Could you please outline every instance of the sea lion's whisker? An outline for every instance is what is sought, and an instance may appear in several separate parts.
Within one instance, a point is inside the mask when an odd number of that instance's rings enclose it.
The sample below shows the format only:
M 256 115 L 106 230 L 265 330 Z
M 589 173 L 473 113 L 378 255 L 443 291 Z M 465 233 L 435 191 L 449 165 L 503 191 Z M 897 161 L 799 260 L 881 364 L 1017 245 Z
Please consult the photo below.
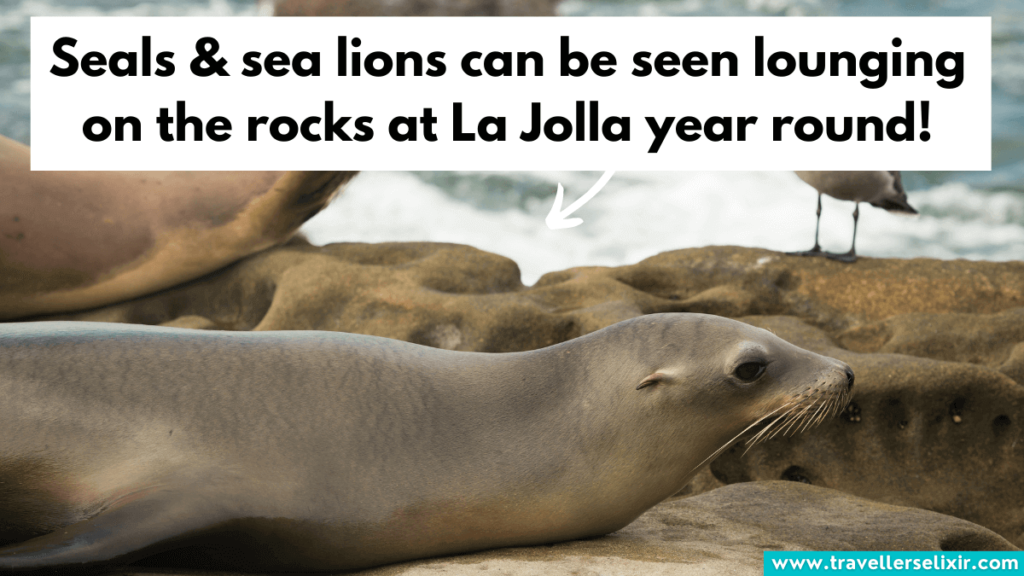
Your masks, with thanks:
M 792 423 L 794 419 L 798 418 L 799 412 L 803 407 L 803 401 L 794 406 L 785 414 L 783 416 L 778 424 L 778 428 L 773 432 L 776 433 L 786 426 Z
M 804 415 L 808 411 L 804 409 L 799 412 L 795 413 L 791 418 L 787 420 L 783 426 L 780 426 L 776 434 L 778 434 L 784 437 L 790 435 L 804 420 Z
M 834 398 L 833 397 L 832 408 L 830 415 L 834 416 L 838 416 L 845 407 L 849 402 L 849 397 L 845 392 L 842 396 Z
M 790 404 L 786 404 L 761 417 L 727 442 L 721 447 L 691 470 L 691 473 L 719 455 L 730 446 L 736 440 L 751 429 L 759 424 L 767 418 L 771 417 L 775 413 L 789 405 Z
M 831 406 L 835 399 L 832 395 L 822 402 L 818 402 L 818 408 L 808 420 L 808 423 L 801 429 L 801 433 L 821 423 L 831 410 Z
M 799 434 L 804 432 L 815 425 L 820 421 L 820 415 L 822 414 L 822 410 L 828 405 L 828 400 L 824 402 L 818 402 L 818 408 L 811 416 L 807 418 L 805 423 L 803 427 L 799 430 Z
M 823 419 L 837 414 L 836 407 L 839 403 L 840 397 L 833 397 L 829 402 L 829 406 L 827 412 L 823 415 Z
M 790 402 L 781 406 L 775 410 L 761 417 L 727 442 L 719 451 L 723 450 L 748 431 L 776 413 L 790 405 Z M 761 432 L 757 433 L 760 434 L 764 432 L 764 430 L 770 429 L 774 422 L 770 422 Z
M 836 417 L 840 414 L 851 404 L 852 400 L 852 393 L 845 393 L 841 402 L 837 402 L 836 407 Z
M 781 424 L 785 422 L 787 417 L 799 404 L 795 404 L 786 412 L 779 416 L 772 422 L 770 423 L 753 438 L 746 443 L 749 445 L 753 445 L 760 441 L 765 434 L 775 429 Z M 780 409 L 795 403 L 792 402 L 781 407 Z
M 830 416 L 838 416 L 849 402 L 849 396 L 845 393 L 838 397 L 834 398 L 831 407 Z
M 803 409 L 799 412 L 789 414 L 785 424 L 779 426 L 779 428 L 766 439 L 769 439 L 781 433 L 784 437 L 786 434 L 784 431 L 791 427 L 796 423 L 800 421 L 800 417 L 806 409 L 802 404 L 794 408 L 801 408 Z
M 826 408 L 818 418 L 819 423 L 823 422 L 826 419 L 833 415 L 835 403 L 835 398 L 833 398 L 828 401 Z
M 747 447 L 744 452 L 744 455 L 752 446 L 757 444 L 760 438 L 765 432 L 765 431 L 770 429 L 772 425 L 770 422 L 769 424 L 746 442 Z
M 746 442 L 747 446 L 744 452 L 744 455 L 753 446 L 759 443 L 760 439 L 764 434 L 767 431 L 771 429 L 774 423 L 769 423 L 769 424 Z
M 814 403 L 809 407 L 814 409 L 812 412 L 809 408 L 807 416 L 804 419 L 804 423 L 796 433 L 802 433 L 817 425 L 820 421 L 820 417 L 824 412 L 828 404 L 828 400 L 819 397 L 815 399 Z
M 826 409 L 819 414 L 815 420 L 814 426 L 821 424 L 830 414 L 832 410 L 833 401 L 831 400 L 825 403 Z
M 746 443 L 749 445 L 743 454 L 745 455 L 755 445 L 763 441 L 768 439 L 775 434 L 778 430 L 788 419 L 791 415 L 792 411 L 800 406 L 792 402 L 779 408 L 780 409 L 790 405 L 794 404 L 789 410 L 772 422 Z M 772 434 L 765 436 L 770 430 Z
M 752 447 L 780 435 L 785 436 L 802 433 L 820 424 L 830 416 L 838 415 L 849 401 L 849 394 L 845 392 L 833 394 L 819 387 L 809 387 L 794 397 L 787 403 L 755 422 L 751 427 L 756 425 L 772 415 L 784 409 L 786 410 L 745 442 L 747 446 L 742 455 L 747 454 Z M 725 448 L 723 447 L 710 458 L 717 456 Z
M 794 425 L 798 425 L 802 420 L 802 414 L 805 412 L 801 412 L 796 414 L 788 421 L 786 425 L 780 427 L 779 432 L 783 437 L 789 435 L 789 433 L 793 431 Z

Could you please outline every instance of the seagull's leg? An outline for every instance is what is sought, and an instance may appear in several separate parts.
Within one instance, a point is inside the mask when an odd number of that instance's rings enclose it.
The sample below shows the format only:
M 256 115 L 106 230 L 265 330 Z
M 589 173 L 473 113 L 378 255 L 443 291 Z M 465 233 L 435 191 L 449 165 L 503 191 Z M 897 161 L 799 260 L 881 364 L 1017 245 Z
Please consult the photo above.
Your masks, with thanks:
M 818 199 L 816 215 L 817 217 L 816 222 L 815 243 L 813 247 L 810 252 L 820 252 L 821 250 L 819 242 L 820 218 L 822 206 L 822 194 L 823 193 L 819 192 Z
M 859 202 L 857 202 L 853 213 L 854 225 L 853 238 L 850 251 L 844 254 L 836 254 L 828 253 L 827 257 L 834 260 L 851 263 L 857 260 L 855 249 L 855 245 L 858 219 L 859 219 Z
M 859 216 L 859 202 L 856 202 L 855 207 L 853 214 L 854 226 L 853 233 L 853 237 L 850 250 L 848 253 L 849 256 L 856 256 L 855 247 L 858 220 Z
M 808 256 L 823 256 L 832 257 L 830 254 L 822 251 L 819 242 L 820 218 L 822 207 L 822 193 L 819 191 L 817 209 L 816 214 L 817 218 L 816 222 L 815 239 L 814 247 L 810 250 L 801 252 L 792 252 L 786 253 L 791 255 Z

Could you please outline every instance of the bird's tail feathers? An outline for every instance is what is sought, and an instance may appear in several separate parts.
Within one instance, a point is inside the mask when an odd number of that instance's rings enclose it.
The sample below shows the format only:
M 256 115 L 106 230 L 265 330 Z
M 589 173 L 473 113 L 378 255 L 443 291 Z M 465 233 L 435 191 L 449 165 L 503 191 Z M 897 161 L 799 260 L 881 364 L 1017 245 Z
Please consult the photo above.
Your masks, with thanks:
M 894 180 L 893 185 L 895 190 L 901 195 L 905 197 L 906 193 L 902 183 L 901 171 L 890 171 L 889 174 L 893 176 Z
M 879 200 L 870 202 L 871 205 L 876 207 L 881 208 L 893 213 L 907 215 L 915 215 L 919 212 L 911 206 L 909 204 L 904 198 L 884 198 Z

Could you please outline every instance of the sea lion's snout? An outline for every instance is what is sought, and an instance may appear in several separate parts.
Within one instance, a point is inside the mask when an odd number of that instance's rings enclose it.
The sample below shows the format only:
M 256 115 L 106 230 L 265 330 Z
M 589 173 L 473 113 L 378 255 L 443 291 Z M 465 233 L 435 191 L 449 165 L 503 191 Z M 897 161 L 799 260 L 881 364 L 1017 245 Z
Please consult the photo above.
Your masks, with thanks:
M 827 361 L 828 365 L 818 376 L 820 385 L 832 388 L 835 392 L 849 395 L 852 393 L 855 379 L 855 374 L 852 368 L 846 363 L 840 360 L 826 356 L 819 356 Z
M 833 394 L 839 396 L 845 397 L 847 401 L 851 398 L 855 379 L 855 374 L 852 368 L 846 363 L 840 360 L 826 356 L 822 358 L 827 360 L 831 365 L 827 370 L 818 377 L 818 387 L 823 394 Z
M 746 422 L 734 422 L 729 439 L 691 471 L 714 459 L 741 437 L 751 433 L 745 443 L 747 449 L 777 436 L 789 436 L 804 432 L 840 414 L 850 403 L 855 376 L 852 368 L 843 361 L 799 347 L 766 330 L 753 331 L 743 326 L 735 326 L 739 337 L 726 356 L 722 354 L 725 380 L 734 385 L 716 388 L 697 388 L 707 396 L 718 390 L 732 390 L 736 395 L 737 414 Z M 697 363 L 714 356 L 714 351 L 702 348 L 703 355 L 690 361 Z M 655 383 L 654 374 L 640 385 Z
M 840 393 L 848 396 L 852 394 L 855 378 L 855 374 L 852 368 L 844 362 L 830 358 L 828 359 L 836 364 L 830 375 L 826 380 L 832 382 L 831 385 L 842 391 Z

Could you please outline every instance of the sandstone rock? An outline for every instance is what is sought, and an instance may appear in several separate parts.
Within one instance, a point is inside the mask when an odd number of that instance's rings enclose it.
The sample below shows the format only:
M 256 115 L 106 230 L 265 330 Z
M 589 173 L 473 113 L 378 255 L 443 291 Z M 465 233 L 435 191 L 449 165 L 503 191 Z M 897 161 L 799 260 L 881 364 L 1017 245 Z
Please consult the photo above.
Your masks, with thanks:
M 730 485 L 699 496 L 665 502 L 648 511 L 626 528 L 601 538 L 540 547 L 504 549 L 456 557 L 419 561 L 363 572 L 367 576 L 415 576 L 443 571 L 453 575 L 495 572 L 511 576 L 542 574 L 760 574 L 765 550 L 889 551 L 894 550 L 952 551 L 965 550 L 1016 550 L 1014 546 L 994 533 L 969 522 L 923 510 L 893 506 L 795 482 L 755 482 Z
M 1024 262 L 999 263 L 926 260 L 888 260 L 864 258 L 851 265 L 820 258 L 801 258 L 758 249 L 715 247 L 666 252 L 629 267 L 584 267 L 546 274 L 530 289 L 520 283 L 518 266 L 509 259 L 461 245 L 420 243 L 336 244 L 320 248 L 297 242 L 256 255 L 214 274 L 159 294 L 94 311 L 62 317 L 159 324 L 187 314 L 206 316 L 222 329 L 333 329 L 407 339 L 446 323 L 474 335 L 460 344 L 461 350 L 502 351 L 530 349 L 578 336 L 635 315 L 659 312 L 702 312 L 728 316 L 791 315 L 860 351 L 880 351 L 884 341 L 860 343 L 876 323 L 913 314 L 1004 314 L 998 328 L 986 328 L 988 317 L 979 319 L 975 344 L 960 345 L 957 361 L 973 362 L 973 350 L 990 349 L 988 341 L 1008 337 L 1012 343 L 1023 340 L 1013 327 L 1024 305 Z M 985 353 L 987 361 L 1017 366 L 1012 346 Z M 934 357 L 924 348 L 917 354 L 905 346 L 891 351 Z
M 1018 545 L 1024 544 L 1024 469 L 1024 387 L 999 372 L 981 365 L 890 354 L 860 354 L 835 347 L 824 333 L 790 317 L 751 317 L 743 320 L 770 330 L 799 346 L 847 361 L 857 374 L 854 401 L 841 417 L 827 422 L 809 433 L 777 439 L 751 449 L 744 457 L 742 444 L 734 447 L 711 464 L 710 471 L 722 483 L 784 479 L 806 482 L 885 502 L 937 511 L 985 525 Z
M 1007 310 L 996 314 L 972 314 L 962 313 L 928 314 L 917 313 L 894 316 L 883 321 L 855 327 L 840 333 L 836 338 L 845 348 L 859 352 L 880 352 L 904 354 L 942 360 L 980 364 L 994 368 L 1024 385 L 1024 307 Z

